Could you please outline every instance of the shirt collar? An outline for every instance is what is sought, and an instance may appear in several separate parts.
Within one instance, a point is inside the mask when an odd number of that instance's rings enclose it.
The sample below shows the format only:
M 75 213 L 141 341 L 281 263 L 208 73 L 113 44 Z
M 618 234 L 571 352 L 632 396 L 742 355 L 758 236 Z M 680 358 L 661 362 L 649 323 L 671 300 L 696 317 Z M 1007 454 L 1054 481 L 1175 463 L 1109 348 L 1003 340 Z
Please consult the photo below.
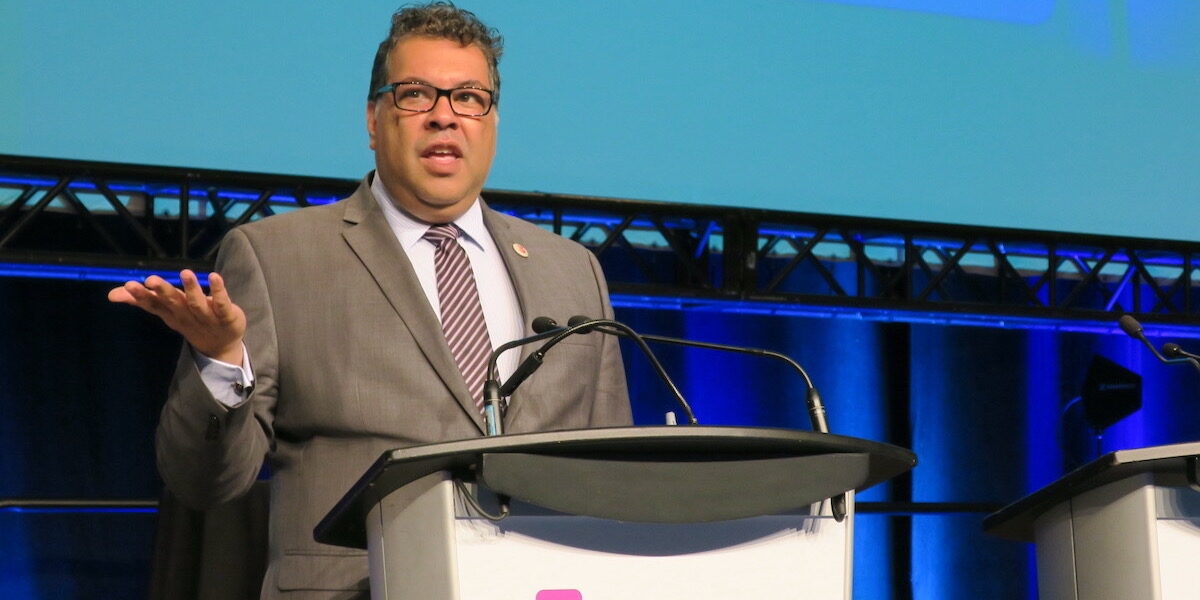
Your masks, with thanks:
M 371 189 L 376 200 L 380 206 L 389 225 L 396 235 L 403 249 L 407 251 L 422 241 L 424 235 L 431 225 L 413 217 L 399 208 L 387 191 L 377 173 L 372 179 Z M 488 234 L 483 221 L 481 204 L 478 197 L 466 212 L 453 222 L 464 232 L 466 239 L 481 249 L 486 247 L 478 240 L 485 239 Z

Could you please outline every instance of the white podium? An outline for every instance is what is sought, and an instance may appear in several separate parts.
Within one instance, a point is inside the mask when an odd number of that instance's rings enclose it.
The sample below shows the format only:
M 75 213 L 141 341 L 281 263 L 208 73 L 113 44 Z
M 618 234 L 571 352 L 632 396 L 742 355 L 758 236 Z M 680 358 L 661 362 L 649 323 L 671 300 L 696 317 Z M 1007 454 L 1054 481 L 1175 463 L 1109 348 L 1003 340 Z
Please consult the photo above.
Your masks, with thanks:
M 912 468 L 916 457 L 907 450 L 854 438 L 780 429 L 678 426 L 601 429 L 501 436 L 409 448 L 386 453 L 323 520 L 314 533 L 319 542 L 368 548 L 373 599 L 421 598 L 558 600 L 755 598 L 768 599 L 851 599 L 853 520 L 853 493 Z M 846 519 L 832 517 L 830 497 L 848 493 Z M 499 498 L 511 498 L 509 514 L 496 522 L 483 515 L 499 511 Z
M 1193 600 L 1200 597 L 1200 581 L 1195 577 L 1200 549 L 1200 490 L 1197 486 L 1200 442 L 1111 452 L 1083 466 L 1050 485 L 989 516 L 984 523 L 985 531 L 1009 539 L 1036 542 L 1039 600 Z

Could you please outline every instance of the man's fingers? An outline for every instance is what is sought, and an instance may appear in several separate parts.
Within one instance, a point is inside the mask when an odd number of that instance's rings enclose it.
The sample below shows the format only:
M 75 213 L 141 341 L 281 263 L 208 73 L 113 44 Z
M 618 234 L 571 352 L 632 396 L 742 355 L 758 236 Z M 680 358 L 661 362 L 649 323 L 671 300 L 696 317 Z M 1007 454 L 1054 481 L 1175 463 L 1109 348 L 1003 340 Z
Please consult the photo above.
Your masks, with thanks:
M 189 269 L 182 269 L 179 274 L 184 293 L 189 294 L 193 291 L 202 291 L 198 278 L 194 272 Z
M 159 299 L 158 294 L 146 288 L 142 283 L 135 281 L 128 281 L 123 286 L 111 289 L 108 294 L 108 301 L 129 304 L 152 314 L 160 315 L 164 308 Z
M 211 318 L 212 312 L 209 304 L 209 300 L 200 285 L 197 277 L 191 270 L 184 270 L 179 274 L 184 287 L 184 294 L 188 308 L 195 317 L 204 320 Z
M 161 277 L 156 275 L 147 276 L 142 289 L 133 289 L 127 285 L 126 290 L 130 291 L 136 299 L 150 301 L 158 305 L 161 309 L 169 310 L 183 303 L 185 299 L 183 292 Z
M 119 288 L 112 289 L 108 294 L 111 301 L 129 304 L 141 309 L 166 321 L 172 316 L 168 306 L 163 303 L 158 293 L 147 288 L 141 283 L 134 281 L 129 281 Z
M 109 291 L 107 297 L 110 302 L 131 304 L 135 304 L 135 301 L 132 295 L 122 286 L 120 287 L 114 288 Z M 128 282 L 132 284 L 136 282 Z
M 129 281 L 121 289 L 132 298 L 136 305 L 144 309 L 148 309 L 152 305 L 156 305 L 160 304 L 160 298 L 158 293 L 146 287 L 143 283 L 139 283 L 135 281 Z
M 218 273 L 212 272 L 209 276 L 209 280 L 212 302 L 213 313 L 220 321 L 227 321 L 232 315 L 232 302 L 229 297 L 222 278 Z
M 157 275 L 151 275 L 142 282 L 130 281 L 120 288 L 110 291 L 109 298 L 115 301 L 121 301 L 135 306 L 164 320 L 169 327 L 178 330 L 185 323 L 194 320 L 191 316 L 192 311 L 187 303 L 185 294 L 169 282 Z

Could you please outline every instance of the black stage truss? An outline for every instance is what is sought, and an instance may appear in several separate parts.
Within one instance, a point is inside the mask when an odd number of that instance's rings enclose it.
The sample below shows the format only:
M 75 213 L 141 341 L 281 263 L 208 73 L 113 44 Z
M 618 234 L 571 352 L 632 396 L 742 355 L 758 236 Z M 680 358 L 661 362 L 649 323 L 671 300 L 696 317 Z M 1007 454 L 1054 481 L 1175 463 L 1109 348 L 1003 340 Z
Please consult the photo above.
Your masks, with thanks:
M 815 314 L 830 311 L 894 320 L 921 319 L 937 314 L 942 321 L 986 324 L 1034 322 L 1111 324 L 1119 314 L 1130 313 L 1151 322 L 1188 328 L 1199 326 L 1200 300 L 1195 272 L 1200 243 L 1010 229 L 539 193 L 487 190 L 483 195 L 494 208 L 521 217 L 583 244 L 597 254 L 609 278 L 612 292 L 630 302 L 669 307 Z M 356 180 L 122 164 L 0 155 L 0 261 L 9 275 L 46 268 L 172 272 L 184 267 L 207 270 L 224 233 L 240 224 L 309 205 L 335 201 L 353 191 Z

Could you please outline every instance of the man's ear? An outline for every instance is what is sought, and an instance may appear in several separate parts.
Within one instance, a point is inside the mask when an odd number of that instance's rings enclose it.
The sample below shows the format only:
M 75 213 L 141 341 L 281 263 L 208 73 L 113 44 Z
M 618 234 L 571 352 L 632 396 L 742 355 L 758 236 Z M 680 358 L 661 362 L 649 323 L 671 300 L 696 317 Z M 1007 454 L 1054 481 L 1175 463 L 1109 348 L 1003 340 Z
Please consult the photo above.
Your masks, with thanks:
M 366 111 L 366 124 L 369 137 L 369 146 L 371 150 L 376 150 L 376 116 L 375 112 L 376 106 L 374 101 L 367 102 Z

